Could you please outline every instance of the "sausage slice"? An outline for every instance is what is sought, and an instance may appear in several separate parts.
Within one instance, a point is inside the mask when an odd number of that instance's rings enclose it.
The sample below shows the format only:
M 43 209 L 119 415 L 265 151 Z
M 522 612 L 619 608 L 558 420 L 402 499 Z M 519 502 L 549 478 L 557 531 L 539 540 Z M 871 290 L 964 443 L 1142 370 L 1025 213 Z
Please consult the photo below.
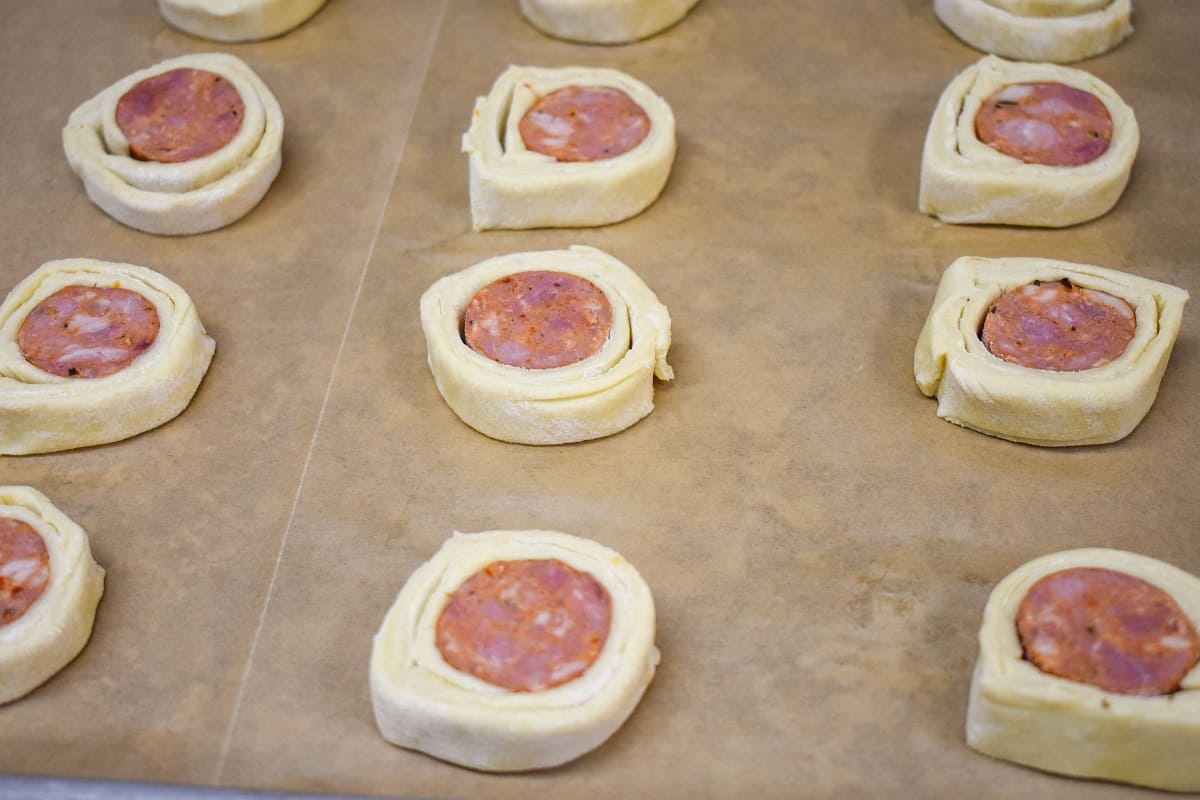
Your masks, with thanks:
M 1113 136 L 1113 122 L 1108 109 L 1096 96 L 1084 90 L 1053 82 L 1034 82 L 1008 85 L 983 101 L 975 120 L 976 135 L 979 140 L 1000 152 L 1028 163 L 1056 166 L 1077 166 L 1094 161 L 1107 151 Z
M 245 110 L 243 100 L 233 84 L 217 73 L 199 69 L 181 68 L 168 71 L 137 83 L 119 99 L 116 109 L 116 122 L 129 143 L 131 153 L 135 159 L 167 163 L 185 162 L 213 153 L 228 144 L 240 130 Z
M 572 85 L 551 92 L 539 98 L 528 110 L 519 123 L 520 136 L 528 149 L 550 156 L 561 162 L 586 162 L 616 157 L 637 147 L 650 132 L 651 124 L 648 113 L 619 88 L 603 86 L 576 86 Z
M 40 535 L 24 521 L 0 516 L 0 627 L 10 624 L 23 616 L 36 601 L 40 598 L 50 581 L 50 564 L 48 551 Z

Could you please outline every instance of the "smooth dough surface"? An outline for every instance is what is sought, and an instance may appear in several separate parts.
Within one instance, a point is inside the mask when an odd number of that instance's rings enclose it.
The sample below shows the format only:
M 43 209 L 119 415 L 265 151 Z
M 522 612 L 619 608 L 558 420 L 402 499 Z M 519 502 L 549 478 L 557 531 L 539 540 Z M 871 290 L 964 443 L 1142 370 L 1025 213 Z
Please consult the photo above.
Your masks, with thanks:
M 1179 330 L 1188 293 L 1178 287 L 1105 268 L 1040 258 L 962 258 L 952 263 L 944 273 L 914 353 L 914 375 L 923 394 L 938 397 L 938 416 L 960 425 L 1011 441 L 1050 446 L 1101 444 L 1119 440 L 1131 432 L 1151 408 Z M 1121 356 L 1103 366 L 1076 372 L 1037 370 L 1002 360 L 988 352 L 977 334 L 990 305 L 1000 294 L 1038 280 L 1055 281 L 1065 277 L 1078 286 L 1100 290 L 1126 300 L 1135 311 L 1136 325 L 1133 339 Z
M 530 23 L 548 35 L 571 41 L 600 44 L 617 44 L 630 42 L 652 36 L 679 22 L 700 0 L 520 0 L 521 10 Z
M 522 444 L 560 444 L 602 437 L 624 430 L 653 411 L 653 379 L 671 380 L 674 373 L 665 360 L 671 342 L 670 317 L 666 307 L 630 268 L 609 254 L 587 246 L 573 246 L 567 250 L 518 253 L 492 258 L 435 282 L 421 298 L 421 318 L 428 349 L 429 364 L 440 393 L 457 415 L 471 427 L 495 439 Z M 495 362 L 469 348 L 462 340 L 461 325 L 466 306 L 480 289 L 503 276 L 534 270 L 561 271 L 584 277 L 606 294 L 614 310 L 610 338 L 597 353 L 577 363 L 550 369 L 525 369 Z
M 216 344 L 207 335 L 190 298 L 181 287 L 157 272 L 141 266 L 79 258 L 49 261 L 16 286 L 0 306 L 0 454 L 44 453 L 117 441 L 161 425 L 181 413 L 195 393 L 211 361 Z M 69 285 L 119 287 L 136 292 L 152 302 L 159 317 L 160 328 L 153 345 L 122 370 L 101 378 L 66 378 L 43 371 L 26 360 L 17 344 L 17 334 L 26 316 L 45 298 Z
M 1133 32 L 1131 22 L 1132 0 L 934 0 L 934 10 L 941 23 L 967 45 L 988 53 L 1026 61 L 1073 62 L 1101 54 L 1115 47 Z
M 323 7 L 327 0 L 159 0 L 159 8 L 164 18 L 173 26 L 194 36 L 221 42 L 243 42 L 273 38 L 300 26 Z
M 1200 670 L 1197 666 L 1184 677 L 1181 690 L 1167 696 L 1136 696 L 1109 692 L 1091 685 L 1047 674 L 1025 659 L 1015 623 L 1018 607 L 1033 584 L 1048 574 L 1075 567 L 1098 567 L 1122 572 L 1150 583 L 1170 594 L 1195 627 L 1200 628 L 1200 579 L 1161 561 L 1120 550 L 1089 548 L 1054 553 L 1024 564 L 999 583 L 988 598 L 979 635 L 980 651 L 970 690 L 966 732 L 968 745 L 985 754 L 1053 772 L 1179 791 L 1200 791 Z
M 606 225 L 635 216 L 653 203 L 665 186 L 675 154 L 675 121 L 669 105 L 646 85 L 618 70 L 580 67 L 548 68 L 510 66 L 497 80 L 487 96 L 476 99 L 471 125 L 463 138 L 462 149 L 468 155 L 472 220 L 475 230 L 500 228 L 583 227 Z M 638 146 L 614 158 L 583 162 L 557 162 L 553 157 L 527 149 L 517 128 L 523 115 L 541 96 L 570 85 L 615 87 L 623 91 L 646 112 L 651 124 L 650 132 Z
M 919 210 L 949 223 L 983 223 L 1051 227 L 1068 226 L 1099 217 L 1114 207 L 1126 186 L 1138 148 L 1139 130 L 1133 112 L 1108 84 L 1083 71 L 1050 64 L 1023 64 L 987 56 L 955 77 L 938 100 L 925 140 L 921 168 Z M 1094 161 L 1076 166 L 1055 166 L 1027 163 L 998 151 L 978 140 L 974 121 L 983 101 L 1007 85 L 1030 82 L 1055 82 L 1089 92 L 1102 102 L 1113 120 L 1113 135 L 1108 149 Z
M 90 200 L 121 223 L 149 233 L 167 235 L 187 235 L 219 229 L 243 217 L 262 199 L 280 170 L 284 121 L 280 106 L 262 80 L 241 60 L 227 53 L 192 54 L 168 60 L 129 75 L 80 105 L 71 115 L 63 132 L 64 149 L 71 168 L 81 177 Z M 135 160 L 130 154 L 129 144 L 116 121 L 116 104 L 125 93 L 140 81 L 180 68 L 205 70 L 221 75 L 237 89 L 246 110 L 239 133 L 220 150 L 186 162 L 168 163 Z
M 94 561 L 86 533 L 51 503 L 47 497 L 34 489 L 22 486 L 1 486 L 0 491 L 0 516 L 19 520 L 29 525 L 41 536 L 49 556 L 50 579 L 42 594 L 18 620 L 0 627 L 0 703 L 7 703 L 28 693 L 57 673 L 80 652 L 90 637 L 96 608 L 103 592 L 104 570 Z
M 655 644 L 655 610 L 650 590 L 635 568 L 613 550 L 586 539 L 555 531 L 529 530 L 455 534 L 408 579 L 374 639 L 370 668 L 372 700 L 378 727 L 388 741 L 460 765 L 487 771 L 518 771 L 558 766 L 595 748 L 615 732 L 636 707 L 660 660 Z M 512 692 L 450 667 L 436 647 L 435 626 L 451 594 L 470 576 L 496 560 L 557 559 L 592 576 L 607 590 L 612 602 L 611 625 L 600 655 L 581 676 L 551 689 L 528 692 Z

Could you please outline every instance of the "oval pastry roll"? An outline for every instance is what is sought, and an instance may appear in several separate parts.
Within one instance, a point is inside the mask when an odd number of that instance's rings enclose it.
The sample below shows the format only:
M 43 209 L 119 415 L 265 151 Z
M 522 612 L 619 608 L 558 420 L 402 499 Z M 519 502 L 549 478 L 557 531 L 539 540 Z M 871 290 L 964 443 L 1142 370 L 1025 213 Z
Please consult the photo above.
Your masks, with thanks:
M 410 576 L 374 638 L 370 669 L 372 699 L 378 728 L 388 741 L 462 766 L 500 772 L 548 768 L 570 761 L 601 745 L 633 711 L 653 677 L 660 655 L 654 645 L 655 611 L 651 592 L 639 573 L 615 551 L 586 539 L 551 530 L 455 533 L 433 557 Z
M 1200 791 L 1200 667 L 1200 579 L 1161 561 L 1120 550 L 1090 548 L 1053 553 L 1024 564 L 999 583 L 988 598 L 979 635 L 980 651 L 970 690 L 966 734 L 970 747 L 992 756 L 1052 772 L 1178 791 Z
M 103 592 L 104 571 L 93 559 L 86 533 L 60 511 L 40 492 L 24 486 L 1 486 L 0 491 L 0 704 L 9 702 L 32 691 L 68 664 L 82 649 L 90 637 L 96 608 Z
M 987 56 L 958 75 L 943 92 L 935 110 L 925 139 L 921 169 L 919 209 L 949 223 L 985 223 L 1062 228 L 1101 216 L 1116 204 L 1128 181 L 1140 139 L 1135 115 L 1110 86 L 1084 71 L 1048 64 L 1021 64 Z
M 699 0 L 520 0 L 521 10 L 529 22 L 544 33 L 557 38 L 578 42 L 600 44 L 618 44 L 631 42 L 653 36 L 680 21 Z
M 1134 31 L 1130 21 L 1132 13 L 1132 0 L 934 0 L 934 10 L 941 23 L 964 43 L 981 51 L 1019 60 L 1064 63 L 1077 61 L 1101 54 L 1115 47 Z
M 241 60 L 229 54 L 209 53 L 174 58 L 127 76 L 76 108 L 63 131 L 64 151 L 73 170 L 81 177 L 89 198 L 113 218 L 131 227 L 154 234 L 187 235 L 221 228 L 243 217 L 262 199 L 280 170 L 284 120 L 279 104 L 261 79 Z
M 938 416 L 960 425 L 1011 441 L 1050 446 L 1101 444 L 1119 440 L 1131 432 L 1151 408 L 1178 333 L 1188 293 L 1180 288 L 1110 269 L 1039 258 L 962 258 L 952 263 L 944 273 L 914 353 L 914 374 L 923 394 L 938 397 Z
M 638 215 L 656 199 L 666 183 L 675 153 L 675 121 L 669 105 L 646 85 L 615 69 L 571 67 L 554 69 L 512 66 L 502 73 L 487 96 L 478 98 L 462 146 L 469 159 L 471 209 L 474 229 L 602 226 Z
M 602 437 L 624 430 L 653 411 L 653 379 L 671 380 L 674 373 L 665 360 L 671 342 L 670 317 L 666 307 L 631 269 L 611 255 L 590 247 L 573 246 L 567 250 L 518 253 L 492 258 L 435 282 L 421 298 L 421 316 L 430 366 L 441 396 L 466 424 L 492 438 L 522 444 L 563 444 Z
M 325 5 L 326 0 L 159 0 L 159 8 L 164 18 L 173 26 L 191 35 L 220 42 L 240 42 L 261 40 L 277 37 L 301 25 Z
M 87 259 L 49 261 L 15 287 L 0 306 L 0 454 L 44 453 L 117 441 L 158 426 L 175 417 L 188 405 L 211 361 L 216 344 L 206 334 L 191 299 L 182 288 L 164 276 L 145 267 Z

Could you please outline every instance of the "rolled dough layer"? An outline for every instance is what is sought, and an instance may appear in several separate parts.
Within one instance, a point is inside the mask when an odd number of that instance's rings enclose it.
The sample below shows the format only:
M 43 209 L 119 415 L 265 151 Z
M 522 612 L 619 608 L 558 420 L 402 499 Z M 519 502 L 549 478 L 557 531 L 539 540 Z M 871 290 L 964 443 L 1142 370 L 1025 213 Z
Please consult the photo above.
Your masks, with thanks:
M 1132 0 L 934 0 L 934 12 L 945 27 L 966 44 L 981 51 L 1019 60 L 1066 63 L 1093 57 L 1114 48 L 1133 32 L 1131 22 Z
M 530 23 L 550 36 L 571 41 L 599 44 L 621 44 L 650 37 L 673 25 L 684 17 L 699 0 L 520 0 L 521 10 Z
M 159 0 L 159 8 L 164 18 L 173 26 L 194 36 L 220 42 L 240 42 L 262 40 L 279 36 L 301 25 L 323 7 L 327 0 Z

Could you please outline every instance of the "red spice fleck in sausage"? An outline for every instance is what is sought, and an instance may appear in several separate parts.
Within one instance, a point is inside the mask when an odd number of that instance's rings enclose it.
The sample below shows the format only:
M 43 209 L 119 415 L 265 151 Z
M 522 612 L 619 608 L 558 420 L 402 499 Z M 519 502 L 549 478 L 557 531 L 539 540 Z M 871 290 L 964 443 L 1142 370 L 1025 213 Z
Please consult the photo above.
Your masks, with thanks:
M 1136 321 L 1133 309 L 1125 300 L 1107 293 L 1074 285 L 1064 278 L 1060 281 L 1036 281 L 1005 293 L 994 301 L 984 319 L 980 333 L 982 341 L 989 352 L 1006 361 L 1035 369 L 1058 371 L 1078 371 L 1098 367 L 1113 361 L 1124 353 L 1135 333 Z
M 984 100 L 975 118 L 976 138 L 1000 152 L 1028 163 L 1056 166 L 1077 166 L 1096 160 L 1108 149 L 1113 137 L 1113 123 L 1108 110 L 1098 98 L 1086 91 L 1054 82 L 1036 82 L 1009 85 Z
M 472 299 L 464 313 L 463 334 L 466 344 L 480 354 L 500 363 L 530 369 L 544 369 L 564 366 L 586 359 L 600 350 L 609 337 L 612 324 L 612 308 L 607 296 L 587 279 L 568 273 L 549 271 L 527 271 L 506 276 L 484 287 Z
M 136 292 L 119 288 L 72 285 L 63 288 L 41 301 L 26 317 L 19 328 L 17 340 L 20 351 L 28 362 L 44 371 L 61 377 L 82 378 L 104 377 L 122 370 L 153 345 L 157 337 L 160 324 L 158 313 L 152 302 Z
M 1026 659 L 1044 672 L 1117 693 L 1135 695 L 1163 695 L 1177 691 L 1183 678 L 1200 660 L 1200 637 L 1192 623 L 1170 595 L 1160 588 L 1128 574 L 1102 568 L 1084 567 L 1063 570 L 1046 576 L 1033 585 L 1020 604 L 1017 616 L 1017 629 Z
M 541 691 L 575 680 L 592 666 L 605 644 L 611 623 L 611 602 L 608 592 L 595 578 L 556 559 L 495 561 L 470 577 L 450 597 L 436 624 L 436 646 L 448 664 L 492 684 L 516 692 Z
M 519 124 L 520 135 L 527 149 L 552 157 L 561 162 L 583 162 L 612 158 L 628 152 L 639 145 L 650 132 L 651 122 L 645 110 L 620 89 L 606 86 L 578 86 L 572 85 L 551 92 L 539 98 L 524 115 Z
M 218 74 L 204 70 L 180 68 L 140 81 L 119 99 L 116 110 L 116 122 L 129 143 L 132 157 L 142 160 L 168 163 L 189 161 L 213 153 L 228 144 L 240 130 L 245 110 L 243 100 L 234 85 Z
M 28 524 L 23 521 L 7 517 L 0 517 L 0 628 L 21 618 L 42 595 L 50 580 L 50 563 L 48 551 L 40 535 Z

